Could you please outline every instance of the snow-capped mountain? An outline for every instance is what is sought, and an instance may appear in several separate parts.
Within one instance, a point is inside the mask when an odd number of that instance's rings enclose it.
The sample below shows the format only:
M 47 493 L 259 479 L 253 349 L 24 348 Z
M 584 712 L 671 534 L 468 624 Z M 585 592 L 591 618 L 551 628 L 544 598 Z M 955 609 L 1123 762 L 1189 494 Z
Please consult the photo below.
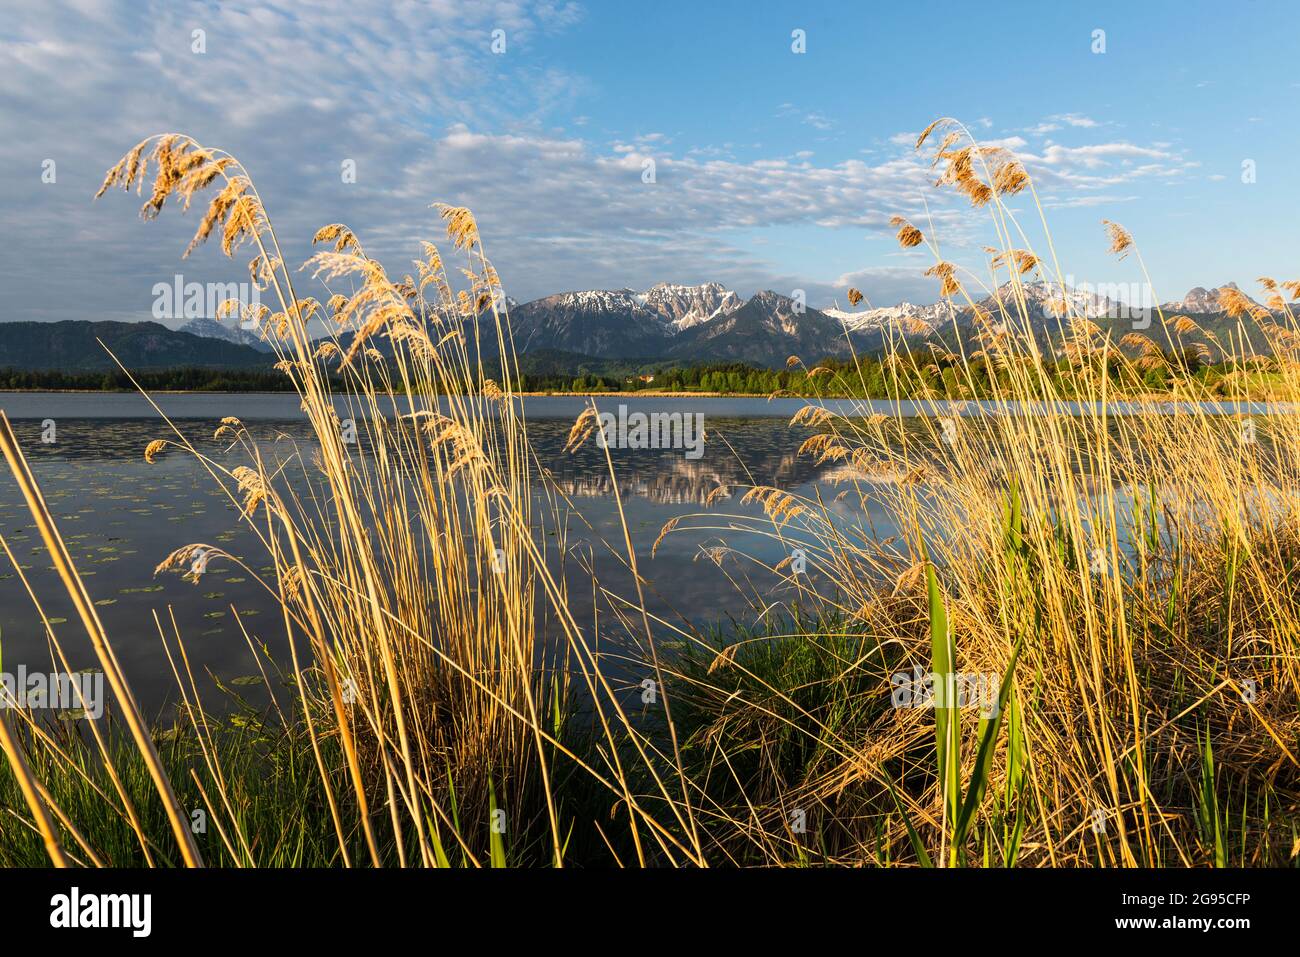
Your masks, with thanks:
M 543 308 L 564 313 L 579 313 L 617 315 L 624 315 L 629 313 L 652 312 L 644 306 L 645 295 L 626 288 L 619 290 L 586 290 L 561 293 L 534 300 L 518 305 L 515 309 Z
M 529 314 L 543 310 L 551 315 L 596 317 L 615 315 L 657 320 L 671 335 L 738 309 L 744 302 L 737 294 L 718 283 L 706 283 L 694 286 L 660 283 L 642 293 L 630 289 L 577 291 L 559 294 L 512 307 L 516 316 L 521 309 Z
M 664 341 L 672 335 L 660 314 L 645 304 L 645 296 L 630 289 L 574 291 L 546 297 L 521 304 L 509 312 L 516 345 L 521 350 L 545 348 L 603 357 L 640 358 L 662 354 Z
M 607 358 L 650 359 L 668 358 L 695 361 L 742 360 L 777 367 L 791 354 L 820 357 L 845 354 L 850 347 L 861 355 L 879 351 L 894 337 L 935 337 L 952 343 L 974 332 L 975 311 L 958 300 L 921 305 L 911 303 L 857 310 L 801 308 L 792 298 L 768 290 L 745 300 L 716 282 L 690 286 L 661 283 L 641 294 L 630 289 L 571 292 L 525 303 L 512 311 L 516 342 L 524 348 L 547 348 Z M 1081 316 L 1107 325 L 1127 318 L 1126 308 L 1143 307 L 1109 298 L 1086 287 L 1075 288 L 1045 281 L 1007 282 L 975 305 L 996 319 L 1003 311 L 1018 316 L 1022 297 L 1026 317 L 1037 333 L 1047 338 L 1060 333 L 1062 319 Z M 1165 306 L 1166 312 L 1219 313 L 1218 290 L 1196 289 L 1181 303 Z
M 1015 310 L 1022 294 L 1030 311 L 1040 311 L 1043 315 L 1056 318 L 1067 316 L 1094 319 L 1105 317 L 1114 313 L 1118 305 L 1108 298 L 1094 293 L 1085 288 L 1077 288 L 1042 281 L 1021 283 L 1018 289 L 1015 283 L 1007 281 L 992 295 L 978 304 L 991 312 L 996 312 L 1001 302 L 1001 308 L 1011 311 Z
M 522 350 L 549 349 L 606 358 L 644 359 L 679 358 L 688 361 L 715 359 L 742 359 L 776 366 L 800 350 L 821 356 L 848 350 L 843 327 L 815 310 L 803 308 L 791 298 L 768 290 L 746 300 L 717 283 L 688 286 L 661 283 L 640 294 L 632 289 L 575 291 L 542 298 L 517 306 L 510 314 L 516 346 Z
M 1019 286 L 1009 281 L 975 304 L 996 317 L 1004 310 L 1016 314 L 1021 295 L 1031 317 L 1081 316 L 1092 320 L 1114 314 L 1117 305 L 1107 298 L 1084 289 L 1077 289 L 1044 282 L 1025 282 Z M 902 302 L 897 305 L 854 311 L 835 309 L 823 310 L 824 314 L 841 322 L 851 333 L 871 333 L 892 331 L 910 335 L 918 335 L 939 330 L 956 319 L 969 318 L 969 307 L 962 303 L 941 302 L 925 305 Z
M 1235 282 L 1228 282 L 1222 286 L 1208 289 L 1201 287 L 1194 287 L 1181 299 L 1162 304 L 1161 309 L 1166 315 L 1173 313 L 1216 313 L 1224 311 L 1218 300 L 1222 289 L 1241 290 Z M 1251 302 L 1257 302 L 1248 296 Z
M 222 321 L 206 318 L 195 318 L 180 326 L 178 331 L 207 338 L 220 340 L 240 345 L 249 346 L 262 352 L 271 352 L 271 346 L 259 335 L 254 331 L 243 328 L 238 321 L 232 318 Z
M 790 297 L 768 290 L 744 299 L 720 283 L 692 285 L 660 283 L 642 292 L 631 289 L 570 291 L 518 304 L 507 300 L 515 347 L 521 352 L 548 350 L 606 359 L 653 360 L 670 359 L 684 362 L 741 361 L 780 367 L 791 354 L 812 362 L 827 356 L 876 353 L 895 337 L 936 338 L 951 344 L 977 331 L 974 310 L 960 302 L 911 303 L 857 310 L 805 308 Z M 1125 304 L 1088 290 L 1041 282 L 1006 283 L 976 305 L 996 318 L 1003 310 L 1016 315 L 1023 295 L 1028 322 L 1044 337 L 1059 333 L 1064 316 L 1084 316 L 1107 327 L 1126 320 Z M 1166 314 L 1218 315 L 1223 312 L 1219 302 L 1220 288 L 1237 288 L 1232 282 L 1216 289 L 1194 288 L 1183 299 L 1163 305 Z M 194 320 L 183 331 L 266 350 L 266 343 L 235 323 Z
M 913 335 L 922 329 L 933 329 L 950 319 L 950 307 L 945 302 L 919 306 L 905 301 L 893 306 L 881 307 L 857 311 L 848 311 L 837 309 L 822 310 L 823 314 L 839 321 L 851 332 L 881 332 L 891 329 Z
M 675 331 L 680 331 L 711 320 L 739 308 L 744 302 L 735 292 L 728 290 L 719 283 L 707 283 L 696 286 L 689 286 L 659 283 L 646 292 L 641 298 L 642 303 L 660 315 L 663 321 Z
M 717 361 L 743 361 L 769 366 L 780 366 L 790 355 L 798 355 L 810 364 L 827 356 L 847 356 L 851 351 L 849 337 L 840 323 L 813 309 L 804 308 L 789 297 L 767 290 L 758 293 L 735 309 L 683 331 L 669 345 L 669 356 L 686 361 L 701 361 L 702 356 Z

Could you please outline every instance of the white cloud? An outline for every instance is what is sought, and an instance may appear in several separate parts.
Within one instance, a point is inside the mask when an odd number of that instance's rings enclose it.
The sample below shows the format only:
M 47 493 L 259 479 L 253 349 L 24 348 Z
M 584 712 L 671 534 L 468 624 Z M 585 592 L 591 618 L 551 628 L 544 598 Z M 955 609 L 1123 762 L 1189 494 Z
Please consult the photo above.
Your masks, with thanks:
M 821 131 L 829 131 L 835 127 L 835 123 L 823 114 L 815 110 L 811 111 L 798 108 L 793 103 L 784 103 L 779 106 L 776 114 L 777 118 L 792 118 L 806 125 Z
M 927 303 L 937 299 L 938 287 L 935 281 L 921 275 L 925 265 L 924 258 L 918 255 L 916 264 L 911 266 L 885 266 L 864 268 L 840 275 L 831 284 L 829 296 L 823 293 L 823 298 L 815 301 L 825 308 L 837 303 L 840 309 L 850 310 L 845 293 L 851 287 L 863 292 L 867 300 L 858 308 L 892 306 L 902 302 Z
M 1139 197 L 1132 195 L 1126 195 L 1093 194 L 1061 198 L 1054 196 L 1044 196 L 1043 201 L 1043 207 L 1049 209 L 1086 208 L 1114 205 L 1136 201 Z
M 1098 128 L 1104 124 L 1085 115 L 1076 113 L 1065 113 L 1052 115 L 1023 131 L 1033 135 L 1043 135 L 1047 133 L 1058 131 L 1064 128 L 1089 129 Z
M 478 215 L 487 249 L 512 295 L 523 299 L 567 288 L 718 280 L 743 290 L 806 288 L 813 302 L 843 290 L 843 275 L 796 276 L 787 264 L 760 254 L 766 234 L 808 226 L 888 238 L 890 215 L 902 213 L 955 248 L 977 248 L 988 220 L 949 191 L 935 191 L 928 159 L 912 151 L 916 133 L 897 133 L 868 157 L 821 162 L 791 136 L 767 151 L 756 144 L 680 143 L 664 132 L 588 133 L 586 116 L 571 117 L 590 83 L 529 52 L 582 15 L 573 3 L 496 0 L 474 4 L 440 0 L 403 0 L 379 9 L 363 0 L 194 3 L 22 0 L 10 4 L 0 44 L 0 165 L 0 209 L 11 234 L 21 236 L 0 263 L 11 318 L 136 318 L 148 315 L 152 285 L 180 271 L 197 280 L 243 278 L 243 267 L 206 248 L 188 262 L 178 260 L 198 218 L 169 211 L 146 229 L 131 219 L 140 201 L 117 194 L 90 205 L 104 170 L 144 134 L 177 130 L 239 155 L 258 184 L 290 261 L 306 260 L 316 226 L 346 221 L 394 272 L 404 271 L 420 240 L 441 238 L 433 200 L 469 206 Z M 1021 135 L 988 141 L 1016 151 L 1056 203 L 1078 204 L 1116 195 L 1115 184 L 1172 177 L 1193 165 L 1171 149 L 1122 142 L 1029 148 Z M 924 263 L 855 272 L 875 302 L 922 296 L 934 285 L 916 275 Z M 823 132 L 835 126 L 826 115 L 787 102 L 778 114 Z M 1067 113 L 1050 120 L 1086 133 L 1098 124 L 1086 117 Z M 508 52 L 496 57 L 489 48 L 493 29 L 505 30 Z M 41 162 L 57 160 L 57 184 L 40 183 Z M 193 29 L 206 30 L 207 53 L 191 52 Z M 357 182 L 341 182 L 340 163 L 355 160 Z M 656 184 L 642 183 L 642 161 L 656 162 Z

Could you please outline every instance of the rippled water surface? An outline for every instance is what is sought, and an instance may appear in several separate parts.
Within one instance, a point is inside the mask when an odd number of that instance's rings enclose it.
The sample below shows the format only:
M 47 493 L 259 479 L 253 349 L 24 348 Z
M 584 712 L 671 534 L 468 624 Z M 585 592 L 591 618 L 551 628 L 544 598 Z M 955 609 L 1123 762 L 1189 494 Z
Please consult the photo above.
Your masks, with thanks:
M 223 679 L 249 674 L 255 666 L 247 643 L 264 643 L 287 664 L 283 619 L 260 577 L 272 571 L 264 548 L 223 489 L 193 456 L 172 449 L 148 465 L 141 454 L 150 440 L 170 436 L 156 409 L 142 396 L 126 394 L 0 393 L 0 408 L 8 414 L 131 682 L 147 708 L 160 708 L 172 695 L 174 681 L 158 632 L 183 638 L 196 675 L 207 669 Z M 774 565 L 789 554 L 791 543 L 730 528 L 736 516 L 757 518 L 760 511 L 733 498 L 703 505 L 717 486 L 771 485 L 824 499 L 836 520 L 883 538 L 895 532 L 870 495 L 838 497 L 850 473 L 841 466 L 818 466 L 794 453 L 809 431 L 787 424 L 804 400 L 620 397 L 597 399 L 600 410 L 701 412 L 709 438 L 697 460 L 678 449 L 614 451 L 617 490 L 646 585 L 646 609 L 663 622 L 702 624 L 729 619 L 754 620 L 756 607 L 778 607 L 788 593 L 756 563 L 733 557 L 718 566 L 703 553 L 724 542 L 736 551 Z M 579 397 L 527 398 L 525 408 L 531 444 L 558 494 L 536 502 L 537 534 L 546 537 L 570 588 L 570 605 L 581 624 L 599 620 L 601 648 L 616 640 L 627 606 L 593 595 L 589 567 L 595 566 L 601 585 L 616 595 L 635 597 L 635 584 L 627 570 L 615 488 L 604 454 L 592 441 L 573 454 L 564 452 L 565 436 L 586 401 Z M 74 669 L 96 663 L 13 480 L 0 474 L 0 530 L 20 567 L 0 554 L 0 651 L 3 669 L 50 667 L 50 651 L 27 585 L 64 641 Z M 282 480 L 303 496 L 315 443 L 293 395 L 168 394 L 154 399 L 199 450 L 230 467 L 246 463 L 243 450 L 230 451 L 212 438 L 220 417 L 232 415 L 244 421 L 269 462 L 288 462 Z M 214 559 L 197 585 L 171 573 L 154 576 L 154 567 L 176 548 L 193 543 L 215 544 L 241 560 Z M 650 551 L 666 522 L 704 513 L 661 542 L 653 558 Z M 1264 411 L 1261 405 L 1214 406 L 1219 415 Z M 952 410 L 967 415 L 981 406 L 965 402 Z M 1162 414 L 1179 411 L 1173 404 L 1157 407 Z M 340 418 L 357 414 L 339 403 Z
M 272 571 L 265 550 L 223 490 L 191 455 L 172 449 L 147 465 L 141 452 L 150 440 L 168 436 L 166 427 L 144 398 L 129 395 L 23 394 L 0 397 L 126 671 L 145 708 L 155 710 L 169 700 L 174 682 L 158 631 L 183 637 L 192 669 L 230 679 L 255 670 L 247 642 L 267 642 L 273 654 L 285 655 L 283 619 L 258 577 Z M 794 455 L 807 431 L 786 425 L 800 401 L 642 399 L 629 402 L 632 408 L 703 411 L 709 439 L 699 460 L 688 460 L 681 450 L 618 450 L 615 456 L 618 491 L 647 587 L 648 610 L 669 621 L 705 622 L 753 616 L 753 596 L 780 600 L 760 569 L 735 562 L 719 567 L 701 555 L 701 549 L 722 542 L 773 563 L 785 555 L 779 542 L 726 529 L 732 515 L 758 515 L 734 498 L 714 504 L 706 528 L 666 537 L 652 559 L 651 547 L 667 520 L 704 511 L 703 499 L 719 485 L 770 484 L 805 493 L 837 481 L 836 473 Z M 594 560 L 603 586 L 618 594 L 635 595 L 634 583 L 611 551 L 623 549 L 622 530 L 605 455 L 591 443 L 572 455 L 562 450 L 580 398 L 528 400 L 529 434 L 539 460 L 551 473 L 560 495 L 557 515 L 538 520 L 553 545 L 565 544 L 573 608 L 580 622 L 591 622 L 594 601 L 583 561 Z M 24 576 L 71 654 L 73 669 L 95 665 L 91 650 L 11 477 L 0 474 L 0 530 L 21 567 L 21 574 L 0 554 L 0 644 L 4 669 L 50 667 L 49 651 Z M 158 401 L 197 448 L 230 467 L 244 462 L 244 454 L 212 439 L 221 416 L 241 417 L 271 461 L 308 462 L 315 443 L 292 395 L 170 395 Z M 196 585 L 171 572 L 154 576 L 154 567 L 174 549 L 190 543 L 214 544 L 240 558 L 247 568 L 225 559 L 215 559 Z M 619 630 L 607 603 L 601 602 L 602 629 Z M 49 424 L 52 420 L 56 442 L 43 442 Z M 621 400 L 601 400 L 612 409 Z

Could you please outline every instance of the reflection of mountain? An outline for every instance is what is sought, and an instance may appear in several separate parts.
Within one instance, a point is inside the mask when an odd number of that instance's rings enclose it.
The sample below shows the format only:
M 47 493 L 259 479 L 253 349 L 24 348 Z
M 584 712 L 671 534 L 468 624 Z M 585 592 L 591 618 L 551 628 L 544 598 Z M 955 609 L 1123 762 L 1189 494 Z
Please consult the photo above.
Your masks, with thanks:
M 720 483 L 702 478 L 694 481 L 684 477 L 679 481 L 676 477 L 659 473 L 621 477 L 617 485 L 622 498 L 641 497 L 659 504 L 703 504 L 705 497 Z M 608 474 L 596 474 L 563 478 L 556 476 L 555 486 L 569 498 L 607 498 L 613 495 L 613 482 Z
M 638 497 L 660 504 L 702 504 L 720 486 L 743 489 L 753 484 L 765 484 L 785 488 L 792 488 L 821 478 L 826 468 L 813 465 L 810 460 L 798 458 L 793 452 L 758 451 L 749 447 L 743 464 L 731 456 L 708 460 L 692 461 L 680 456 L 659 456 L 648 461 L 637 462 L 624 459 L 625 451 L 614 461 L 619 493 L 623 498 Z M 584 463 L 558 462 L 551 469 L 551 479 L 563 493 L 574 498 L 603 498 L 612 496 L 614 486 L 607 468 L 587 469 Z
M 755 484 L 794 488 L 844 471 L 832 464 L 818 465 L 794 452 L 810 432 L 775 418 L 744 420 L 734 418 L 710 420 L 703 458 L 690 460 L 681 449 L 655 450 L 610 449 L 620 494 L 663 504 L 701 504 L 720 485 L 743 489 Z M 57 443 L 41 442 L 42 421 L 31 418 L 14 423 L 20 439 L 32 462 L 51 463 L 81 460 L 140 462 L 145 445 L 165 432 L 150 419 L 91 420 L 57 417 Z M 591 440 L 572 454 L 564 451 L 570 422 L 544 419 L 529 423 L 529 437 L 537 458 L 562 492 L 575 498 L 608 498 L 614 493 L 604 452 Z M 268 460 L 277 463 L 300 453 L 309 468 L 316 442 L 305 422 L 260 420 L 246 423 Z M 195 447 L 222 460 L 226 443 L 212 441 L 213 420 L 181 420 L 176 423 Z M 194 466 L 192 458 L 175 449 L 164 454 L 146 475 Z M 286 480 L 299 481 L 303 468 L 295 463 L 286 472 Z M 242 464 L 241 453 L 236 450 L 225 461 Z M 362 431 L 358 451 L 364 455 L 369 448 Z
M 849 463 L 841 462 L 827 467 L 819 477 L 820 481 L 831 484 L 852 483 L 856 482 L 870 484 L 892 483 L 899 480 L 901 473 L 894 471 L 881 474 L 869 473 Z

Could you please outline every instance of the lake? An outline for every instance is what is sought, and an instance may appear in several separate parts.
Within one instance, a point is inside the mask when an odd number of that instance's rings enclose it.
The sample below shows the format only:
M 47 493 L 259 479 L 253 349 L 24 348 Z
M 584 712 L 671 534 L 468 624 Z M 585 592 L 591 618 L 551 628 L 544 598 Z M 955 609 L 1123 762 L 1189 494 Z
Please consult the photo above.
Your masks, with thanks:
M 71 419 L 158 419 L 150 400 L 171 418 L 215 421 L 224 415 L 235 415 L 245 421 L 293 421 L 301 418 L 297 395 L 282 393 L 159 393 L 148 398 L 136 393 L 0 392 L 0 408 L 13 420 L 53 417 Z M 630 411 L 689 411 L 702 413 L 709 418 L 789 418 L 809 401 L 801 398 L 727 397 L 661 397 L 612 394 L 594 397 L 600 409 L 612 409 L 624 403 Z M 1154 407 L 1161 413 L 1173 415 L 1195 408 L 1219 415 L 1262 414 L 1268 411 L 1297 411 L 1297 405 L 1240 400 L 1217 403 L 1166 402 Z M 530 396 L 522 401 L 529 420 L 560 419 L 573 422 L 589 400 L 585 396 L 566 395 L 558 396 Z M 930 414 L 931 403 L 827 399 L 819 403 L 838 415 L 871 412 L 909 416 Z M 1004 412 L 1008 404 L 987 400 L 938 403 L 945 414 L 972 415 Z M 1078 402 L 1016 403 L 1013 408 L 1032 415 L 1050 411 L 1073 415 L 1081 410 Z M 1150 413 L 1154 406 L 1115 401 L 1109 407 L 1110 415 Z M 340 398 L 335 404 L 341 415 L 346 415 L 346 403 Z
M 149 441 L 169 435 L 151 405 L 138 394 L 0 393 L 0 398 L 142 706 L 153 713 L 170 701 L 175 685 L 154 618 L 183 637 L 197 675 L 207 668 L 224 680 L 256 672 L 246 636 L 283 653 L 283 620 L 256 575 L 272 571 L 263 549 L 226 495 L 192 456 L 172 449 L 148 465 L 142 454 Z M 809 431 L 786 424 L 803 400 L 598 398 L 601 410 L 702 412 L 709 438 L 699 459 L 688 459 L 682 449 L 614 451 L 618 489 L 647 589 L 647 608 L 667 621 L 700 625 L 725 619 L 754 620 L 753 600 L 780 600 L 780 588 L 759 568 L 713 563 L 700 550 L 722 541 L 773 564 L 786 556 L 785 548 L 767 537 L 726 530 L 730 515 L 759 516 L 762 510 L 733 498 L 711 505 L 712 528 L 669 535 L 651 558 L 651 547 L 668 520 L 704 511 L 703 500 L 719 485 L 769 484 L 803 493 L 838 482 L 834 465 L 818 466 L 794 453 Z M 617 594 L 635 595 L 634 582 L 610 550 L 623 551 L 623 537 L 605 454 L 591 441 L 572 454 L 564 452 L 565 439 L 585 400 L 566 396 L 527 399 L 531 445 L 559 491 L 563 536 L 548 528 L 553 544 L 564 538 L 574 613 L 581 624 L 592 621 L 593 601 L 584 562 L 594 562 L 602 584 Z M 169 394 L 155 399 L 197 448 L 230 466 L 245 460 L 211 437 L 222 416 L 237 415 L 270 453 L 315 444 L 294 395 Z M 0 528 L 77 668 L 96 665 L 92 651 L 8 470 L 0 478 Z M 46 638 L 19 574 L 0 553 L 0 645 L 4 669 L 51 667 Z M 220 546 L 250 567 L 215 559 L 196 585 L 171 572 L 154 577 L 154 569 L 174 548 L 197 542 Z M 605 603 L 601 603 L 602 639 L 619 630 Z
M 272 571 L 261 546 L 224 492 L 193 457 L 173 449 L 148 465 L 141 454 L 150 440 L 169 436 L 155 409 L 140 394 L 0 393 L 0 408 L 7 412 L 139 700 L 154 712 L 170 701 L 175 685 L 154 618 L 184 639 L 195 672 L 208 669 L 224 680 L 254 672 L 248 640 L 267 643 L 274 655 L 284 654 L 283 623 L 275 603 L 256 577 Z M 701 412 L 709 436 L 699 458 L 688 457 L 682 449 L 619 449 L 613 453 L 619 492 L 646 587 L 646 608 L 664 621 L 697 626 L 734 619 L 752 623 L 758 607 L 779 607 L 787 589 L 756 564 L 732 557 L 719 566 L 703 550 L 722 543 L 771 565 L 786 557 L 791 544 L 729 528 L 733 516 L 758 518 L 762 510 L 735 497 L 704 507 L 705 498 L 720 485 L 773 485 L 805 496 L 821 492 L 837 519 L 885 538 L 895 529 L 869 496 L 834 499 L 850 475 L 832 463 L 820 466 L 794 453 L 811 431 L 787 425 L 803 399 L 597 397 L 601 412 Z M 559 491 L 559 529 L 548 518 L 546 536 L 565 545 L 572 607 L 580 624 L 600 610 L 602 641 L 619 639 L 617 619 L 605 601 L 596 609 L 585 564 L 595 564 L 602 585 L 617 595 L 635 596 L 635 587 L 621 560 L 623 536 L 605 455 L 591 440 L 573 454 L 563 451 L 569 428 L 588 400 L 573 395 L 524 399 L 531 445 Z M 162 394 L 154 398 L 198 449 L 229 466 L 245 461 L 211 437 L 222 416 L 237 416 L 272 455 L 315 444 L 294 394 Z M 0 529 L 68 649 L 73 669 L 96 665 L 92 652 L 8 471 L 0 479 Z M 21 577 L 0 553 L 0 647 L 4 669 L 51 667 L 47 642 Z M 217 559 L 196 585 L 153 569 L 174 549 L 193 542 L 220 546 L 249 567 Z M 712 517 L 664 539 L 653 558 L 650 550 L 666 521 L 704 512 Z M 1265 411 L 1262 404 L 1234 403 L 1210 409 L 1224 415 Z M 970 402 L 951 405 L 951 414 L 967 415 L 998 408 Z M 827 402 L 835 411 L 850 412 L 863 404 Z M 871 403 L 876 411 L 893 412 L 890 403 Z M 1160 410 L 1175 415 L 1181 408 L 1171 402 Z M 1016 408 L 1036 415 L 1047 408 Z M 905 415 L 923 410 L 908 403 Z M 340 418 L 351 414 L 340 400 Z

